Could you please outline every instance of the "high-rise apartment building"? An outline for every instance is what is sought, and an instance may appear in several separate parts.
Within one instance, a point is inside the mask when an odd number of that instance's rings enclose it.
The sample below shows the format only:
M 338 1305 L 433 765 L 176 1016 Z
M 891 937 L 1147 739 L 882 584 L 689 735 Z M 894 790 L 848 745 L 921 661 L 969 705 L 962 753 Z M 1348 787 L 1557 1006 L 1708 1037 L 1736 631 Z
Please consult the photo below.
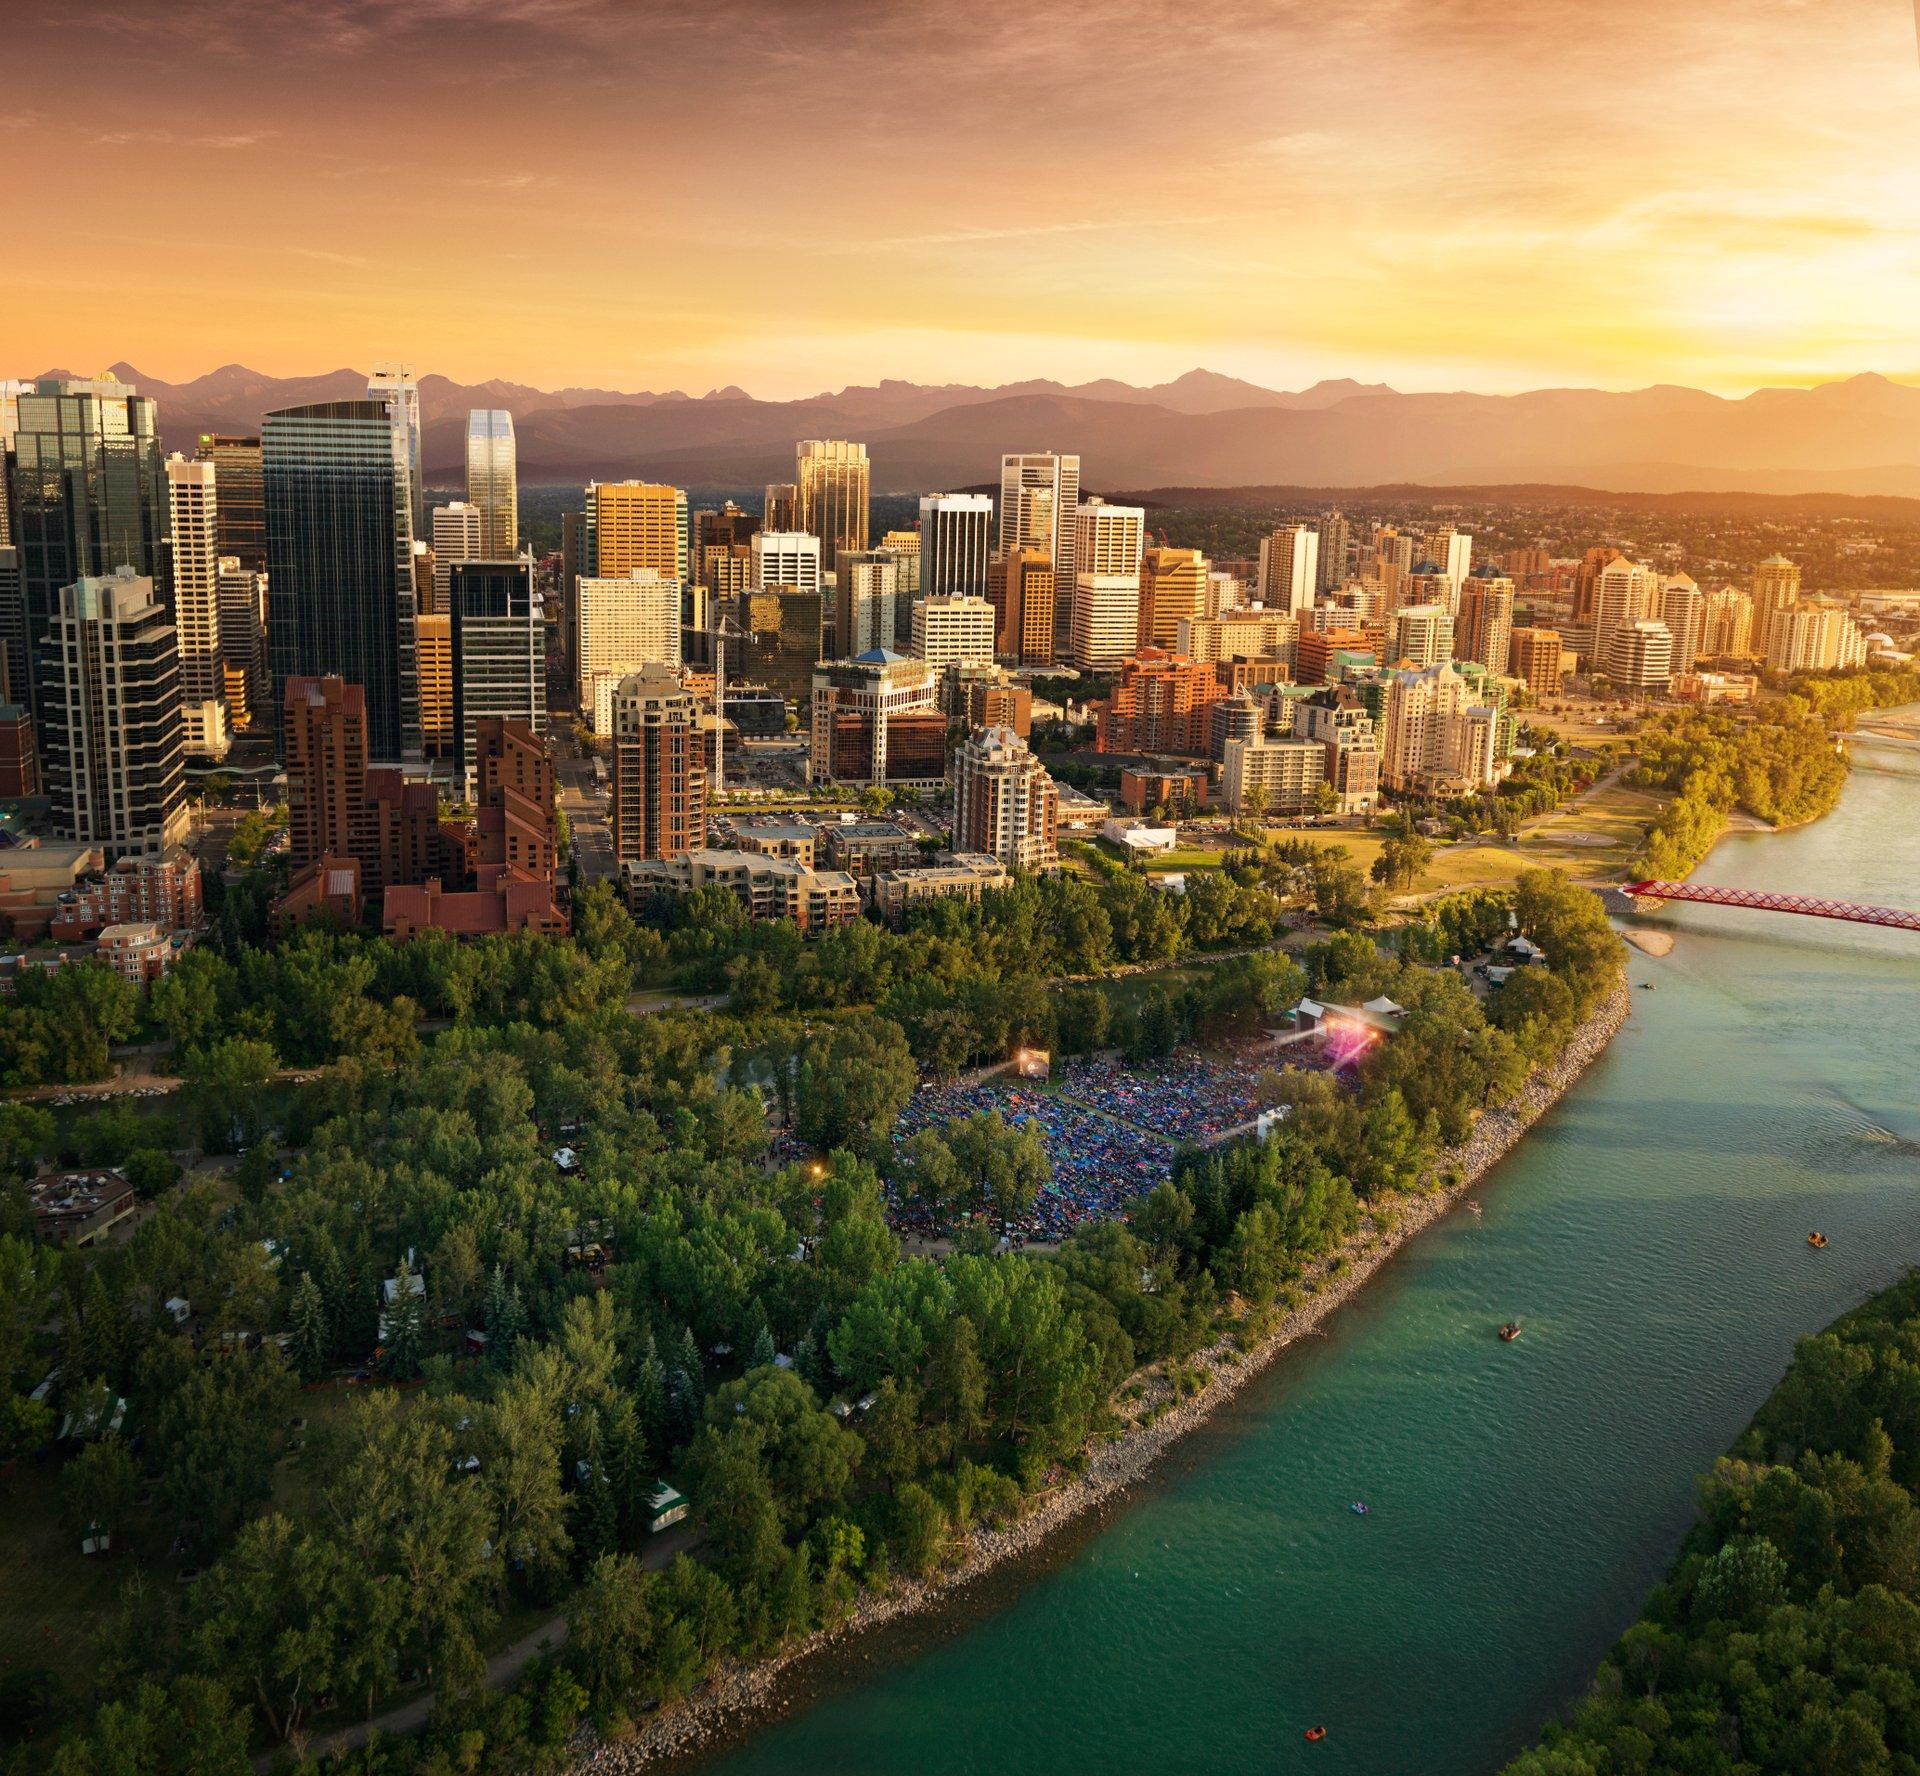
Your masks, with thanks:
M 1206 615 L 1209 563 L 1200 550 L 1158 547 L 1146 550 L 1142 560 L 1137 635 L 1139 644 L 1172 648 L 1177 642 L 1180 622 Z
M 1454 651 L 1454 622 L 1444 605 L 1433 603 L 1406 606 L 1394 612 L 1390 622 L 1388 661 L 1396 667 L 1407 661 L 1416 667 L 1432 666 L 1452 659 Z
M 617 688 L 612 699 L 612 796 L 610 816 L 614 854 L 619 862 L 671 858 L 705 846 L 707 837 L 706 770 L 697 703 L 670 668 L 658 665 L 630 675 Z
M 1277 660 L 1289 665 L 1294 661 L 1301 625 L 1298 618 L 1247 606 L 1213 619 L 1185 620 L 1179 626 L 1176 651 L 1198 662 L 1212 663 L 1241 657 Z
M 1702 657 L 1706 614 L 1706 597 L 1692 577 L 1683 573 L 1667 577 L 1662 583 L 1658 607 L 1650 613 L 1666 624 L 1672 638 L 1672 671 L 1691 672 Z
M 1754 658 L 1754 610 L 1752 598 L 1733 586 L 1724 586 L 1705 597 L 1702 623 L 1701 656 L 1709 659 Z
M 1386 787 L 1403 793 L 1448 795 L 1475 793 L 1493 787 L 1498 775 L 1498 710 L 1475 703 L 1472 685 L 1447 662 L 1421 669 L 1394 672 L 1388 681 L 1382 729 L 1381 776 Z
M 1381 764 L 1374 725 L 1362 699 L 1349 684 L 1328 685 L 1295 702 L 1293 709 L 1294 737 L 1320 743 L 1325 753 L 1324 781 L 1333 789 L 1340 813 L 1369 813 L 1377 803 Z
M 250 572 L 265 571 L 266 528 L 262 475 L 262 443 L 258 436 L 205 433 L 199 436 L 197 460 L 211 463 L 215 469 L 218 528 L 217 541 L 219 555 L 234 558 Z
M 224 757 L 230 746 L 221 659 L 216 465 L 210 461 L 188 460 L 176 453 L 167 458 L 173 590 L 173 617 L 177 643 L 184 744 L 189 755 L 216 760 Z
M 1278 528 L 1261 540 L 1257 587 L 1260 602 L 1281 614 L 1293 614 L 1312 606 L 1319 589 L 1319 534 L 1304 524 Z
M 451 579 L 449 608 L 453 673 L 453 760 L 456 773 L 465 773 L 476 763 L 476 729 L 479 721 L 490 716 L 525 724 L 541 734 L 547 721 L 547 683 L 544 605 L 535 586 L 533 563 L 525 559 L 457 563 Z
M 481 542 L 474 559 L 508 560 L 518 553 L 517 447 L 512 413 L 505 410 L 470 410 L 466 441 L 466 502 L 478 510 L 481 518 Z
M 1144 549 L 1145 517 L 1144 508 L 1113 505 L 1097 498 L 1082 501 L 1076 512 L 1075 547 L 1076 577 L 1071 614 L 1074 664 L 1084 671 L 1110 670 L 1135 652 L 1139 644 L 1138 627 L 1141 567 Z
M 347 400 L 291 408 L 267 415 L 262 430 L 270 615 L 268 630 L 273 705 L 281 712 L 289 678 L 337 676 L 365 691 L 370 752 L 377 760 L 396 761 L 420 750 L 413 549 L 404 434 L 396 432 L 388 402 Z
M 1350 522 L 1336 509 L 1324 515 L 1319 526 L 1320 542 L 1318 552 L 1318 590 L 1323 594 L 1330 592 L 1345 580 L 1352 539 Z
M 1053 665 L 1055 655 L 1057 578 L 1052 560 L 1042 549 L 1028 546 L 997 553 L 990 565 L 988 599 L 995 607 L 999 630 L 998 651 L 1019 666 L 1030 667 Z
M 1429 533 L 1425 541 L 1425 554 L 1448 584 L 1449 594 L 1445 601 L 1450 613 L 1457 613 L 1459 593 L 1472 572 L 1471 560 L 1473 539 L 1471 534 L 1450 527 Z
M 1536 627 L 1518 627 L 1511 632 L 1509 670 L 1524 683 L 1530 695 L 1537 700 L 1559 697 L 1563 665 L 1562 639 L 1556 630 Z
M 260 723 L 272 727 L 266 623 L 267 582 L 265 572 L 248 569 L 238 558 L 223 555 L 218 562 L 217 589 L 222 689 L 231 729 L 246 729 Z M 218 486 L 218 468 L 216 463 L 216 498 Z
M 1227 738 L 1223 745 L 1221 792 L 1226 808 L 1236 815 L 1257 810 L 1262 814 L 1295 815 L 1315 809 L 1326 780 L 1327 748 L 1316 740 L 1257 734 Z
M 955 595 L 985 597 L 994 507 L 991 495 L 943 494 L 925 495 L 920 501 L 919 593 L 923 596 Z
M 1468 576 L 1459 589 L 1458 615 L 1455 630 L 1454 651 L 1458 657 L 1479 662 L 1498 675 L 1508 672 L 1515 590 L 1512 579 L 1499 575 Z
M 1058 863 L 1059 791 L 1046 769 L 1011 729 L 984 728 L 971 735 L 954 760 L 954 846 L 957 852 L 996 857 L 1007 869 L 1036 870 L 1051 868 Z
M 123 566 L 151 579 L 164 605 L 168 498 L 154 401 L 107 377 L 99 380 L 46 379 L 18 392 L 10 514 L 13 542 L 19 553 L 20 590 L 18 611 L 2 614 L 12 695 L 39 716 L 40 647 L 68 587 L 80 580 L 114 574 Z
M 1022 548 L 1043 551 L 1054 568 L 1058 616 L 1065 620 L 1078 569 L 1076 554 L 1076 516 L 1080 502 L 1080 456 L 1042 452 L 1002 456 L 997 545 L 1003 556 Z
M 1209 749 L 1211 708 L 1227 691 L 1211 664 L 1149 646 L 1124 662 L 1111 694 L 1096 706 L 1096 750 L 1105 754 L 1205 756 Z
M 1571 621 L 1576 632 L 1590 633 L 1594 620 L 1600 577 L 1609 567 L 1626 559 L 1622 550 L 1611 546 L 1598 546 L 1588 549 L 1576 573 Z
M 40 649 L 42 764 L 54 829 L 61 837 L 119 852 L 158 853 L 183 840 L 191 823 L 185 795 L 178 653 L 175 633 L 150 577 L 123 570 L 107 577 L 85 577 L 63 590 Z
M 1646 618 L 1659 607 L 1660 575 L 1622 556 L 1600 567 L 1593 588 L 1591 640 L 1588 657 L 1589 671 L 1605 672 L 1609 670 L 1614 635 L 1620 630 Z
M 296 872 L 324 857 L 357 857 L 365 844 L 368 713 L 363 688 L 332 676 L 322 678 L 294 677 L 286 684 L 281 723 L 282 749 L 288 785 L 289 861 Z
M 579 636 L 578 681 L 580 712 L 591 715 L 597 734 L 609 733 L 613 693 L 627 676 L 651 664 L 674 668 L 682 664 L 681 589 L 678 580 L 650 569 L 638 569 L 623 577 L 582 577 L 577 586 Z
M 1751 589 L 1753 609 L 1752 644 L 1756 653 L 1764 657 L 1770 652 L 1773 623 L 1778 614 L 1798 601 L 1801 591 L 1801 572 L 1797 564 L 1777 553 L 1755 565 Z
M 434 508 L 431 515 L 433 566 L 433 610 L 444 613 L 450 610 L 449 593 L 453 567 L 462 562 L 504 558 L 494 556 L 484 547 L 485 517 L 478 505 L 465 501 L 452 501 Z
M 995 611 L 985 597 L 951 596 L 929 596 L 916 600 L 912 608 L 911 654 L 936 668 L 991 665 L 995 656 Z
M 797 527 L 815 535 L 823 571 L 834 571 L 841 553 L 868 549 L 870 470 L 866 445 L 845 440 L 802 440 L 796 447 Z
M 1642 693 L 1665 693 L 1673 674 L 1673 638 L 1666 624 L 1655 618 L 1640 618 L 1616 628 L 1611 634 L 1604 668 L 1616 687 Z
M 876 649 L 895 650 L 902 638 L 898 632 L 900 558 L 890 549 L 847 551 L 840 554 L 835 591 L 835 648 L 840 657 L 850 657 Z
M 1853 668 L 1866 663 L 1866 643 L 1861 631 L 1845 607 L 1830 599 L 1809 598 L 1776 610 L 1770 629 L 1766 665 L 1779 672 L 1821 671 Z

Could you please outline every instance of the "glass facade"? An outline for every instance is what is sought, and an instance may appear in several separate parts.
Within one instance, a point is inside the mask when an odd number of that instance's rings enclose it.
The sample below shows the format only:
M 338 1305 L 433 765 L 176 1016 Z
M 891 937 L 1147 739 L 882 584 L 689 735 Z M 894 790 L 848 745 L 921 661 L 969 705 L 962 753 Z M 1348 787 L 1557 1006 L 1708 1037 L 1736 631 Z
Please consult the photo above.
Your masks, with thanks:
M 490 716 L 528 723 L 539 734 L 546 729 L 545 607 L 535 589 L 532 563 L 524 558 L 505 562 L 468 562 L 455 565 L 450 586 L 454 766 L 461 773 L 473 766 L 476 722 Z
M 215 464 L 217 496 L 217 543 L 219 555 L 237 559 L 243 567 L 258 573 L 265 569 L 265 516 L 262 483 L 262 446 L 259 437 L 201 434 L 196 458 Z

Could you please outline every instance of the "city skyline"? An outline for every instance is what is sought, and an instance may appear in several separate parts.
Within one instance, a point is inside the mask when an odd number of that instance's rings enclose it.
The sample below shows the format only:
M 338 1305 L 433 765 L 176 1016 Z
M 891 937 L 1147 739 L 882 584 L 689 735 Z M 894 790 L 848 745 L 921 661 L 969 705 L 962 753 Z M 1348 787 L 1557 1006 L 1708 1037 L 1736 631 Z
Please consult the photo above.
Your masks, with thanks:
M 1902 172 L 1920 148 L 1920 81 L 1910 9 L 1898 4 L 1703 6 L 1679 16 L 1641 0 L 1604 9 L 1366 0 L 1332 11 L 1214 0 L 1198 11 L 1116 0 L 1052 21 L 994 3 L 952 15 L 732 0 L 692 16 L 595 0 L 297 0 L 268 17 L 221 0 L 187 18 L 111 0 L 80 31 L 48 14 L 8 22 L 21 76 L 0 122 L 12 161 L 47 204 L 80 206 L 163 165 L 187 228 L 128 217 L 150 300 L 131 310 L 113 281 L 77 287 L 50 261 L 19 260 L 0 319 L 24 370 L 124 360 L 181 379 L 237 357 L 277 375 L 359 360 L 368 341 L 467 377 L 700 389 L 736 382 L 772 399 L 868 380 L 1166 379 L 1197 363 L 1279 387 L 1342 374 L 1413 389 L 1688 383 L 1728 393 L 1874 370 L 1911 377 L 1920 193 Z M 80 78 L 137 95 L 129 117 L 87 135 L 56 128 L 51 96 Z M 1060 202 L 1007 209 L 1009 181 L 1051 165 Z M 639 154 L 626 133 L 637 79 L 656 126 Z M 555 281 L 553 263 L 592 264 L 593 276 Z M 779 200 L 803 163 L 805 208 Z M 477 129 L 498 108 L 525 128 Z M 862 102 L 824 104 L 836 79 Z M 749 276 L 776 251 L 782 277 Z

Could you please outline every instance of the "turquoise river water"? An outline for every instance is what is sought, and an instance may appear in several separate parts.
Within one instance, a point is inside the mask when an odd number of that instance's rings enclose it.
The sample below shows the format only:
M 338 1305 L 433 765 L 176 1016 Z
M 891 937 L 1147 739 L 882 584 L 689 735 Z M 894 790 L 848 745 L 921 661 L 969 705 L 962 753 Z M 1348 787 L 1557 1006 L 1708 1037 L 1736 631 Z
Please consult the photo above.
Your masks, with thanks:
M 1483 1217 L 1457 1213 L 1413 1243 L 1370 1287 L 1178 1450 L 1138 1500 L 998 1609 L 895 1648 L 826 1680 L 813 1702 L 707 1766 L 728 1776 L 1053 1776 L 1081 1772 L 1315 1772 L 1396 1776 L 1489 1776 L 1577 1693 L 1670 1557 L 1689 1518 L 1694 1479 L 1735 1436 L 1780 1375 L 1796 1341 L 1920 1259 L 1920 936 L 1798 918 L 1674 905 L 1650 922 L 1678 934 L 1669 958 L 1632 957 L 1632 1021 L 1559 1108 L 1482 1187 Z M 1920 906 L 1920 750 L 1862 743 L 1840 808 L 1796 833 L 1723 840 L 1696 879 Z M 1526 1322 L 1514 1346 L 1492 1336 L 1510 1314 Z M 1804 1244 L 1814 1226 L 1832 1237 L 1824 1253 Z

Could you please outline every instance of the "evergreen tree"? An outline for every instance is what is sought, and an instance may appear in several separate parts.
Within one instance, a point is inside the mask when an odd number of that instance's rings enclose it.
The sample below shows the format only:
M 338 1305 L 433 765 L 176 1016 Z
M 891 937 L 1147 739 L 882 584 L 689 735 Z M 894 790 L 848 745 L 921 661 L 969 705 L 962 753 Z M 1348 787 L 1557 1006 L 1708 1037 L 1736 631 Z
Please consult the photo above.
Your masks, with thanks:
M 525 1330 L 525 1315 L 517 1284 L 509 1284 L 502 1265 L 497 1261 L 487 1280 L 483 1302 L 483 1318 L 488 1344 L 487 1352 L 489 1363 L 503 1369 L 512 1359 L 515 1344 Z
M 585 1412 L 575 1465 L 576 1487 L 572 1503 L 571 1530 L 575 1553 L 584 1570 L 603 1554 L 615 1552 L 619 1538 L 619 1516 L 600 1413 L 591 1407 Z
M 668 1431 L 670 1443 L 683 1444 L 690 1438 L 698 1424 L 705 1397 L 704 1379 L 698 1348 L 690 1327 L 683 1327 L 679 1348 L 668 1373 Z
M 326 1370 L 330 1354 L 331 1334 L 323 1296 L 311 1272 L 301 1274 L 293 1289 L 289 1307 L 290 1355 L 297 1371 L 305 1382 L 317 1380 Z
M 424 1326 L 420 1295 L 413 1289 L 413 1273 L 404 1255 L 397 1266 L 392 1298 L 385 1306 L 382 1346 L 386 1371 L 395 1380 L 410 1380 L 418 1375 L 424 1346 Z
M 755 1369 L 771 1366 L 775 1363 L 777 1352 L 770 1330 L 763 1321 L 760 1327 L 752 1349 L 749 1367 Z
M 634 1400 L 641 1433 L 652 1448 L 661 1448 L 666 1441 L 669 1411 L 669 1385 L 668 1372 L 649 1328 L 636 1370 Z

